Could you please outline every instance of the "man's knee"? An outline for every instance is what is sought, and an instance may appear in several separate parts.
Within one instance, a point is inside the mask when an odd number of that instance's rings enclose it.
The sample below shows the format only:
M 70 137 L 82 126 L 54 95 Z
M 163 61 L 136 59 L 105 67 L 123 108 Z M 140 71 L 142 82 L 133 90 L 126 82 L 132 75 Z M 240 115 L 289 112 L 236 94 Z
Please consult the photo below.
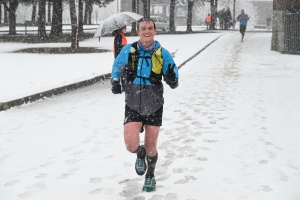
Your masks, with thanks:
M 138 149 L 139 145 L 140 144 L 126 144 L 126 147 L 127 151 L 131 152 L 132 153 L 133 153 Z

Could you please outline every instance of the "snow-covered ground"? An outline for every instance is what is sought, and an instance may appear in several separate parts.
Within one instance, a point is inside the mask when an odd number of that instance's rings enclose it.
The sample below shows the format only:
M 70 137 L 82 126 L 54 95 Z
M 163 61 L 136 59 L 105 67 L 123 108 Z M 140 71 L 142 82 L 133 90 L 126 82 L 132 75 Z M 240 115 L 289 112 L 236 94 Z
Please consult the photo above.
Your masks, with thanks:
M 299 67 L 300 55 L 286 55 L 270 51 L 271 33 L 247 33 L 244 42 L 240 42 L 240 35 L 236 32 L 225 34 L 205 50 L 179 70 L 180 76 L 180 86 L 175 90 L 165 87 L 165 100 L 163 124 L 158 142 L 159 156 L 156 171 L 157 191 L 150 193 L 141 192 L 144 178 L 136 175 L 134 169 L 135 155 L 127 152 L 123 140 L 124 95 L 113 95 L 110 90 L 110 85 L 107 81 L 51 98 L 0 112 L 0 199 L 73 200 L 92 199 L 158 199 L 253 200 L 300 200 L 300 134 L 300 71 Z M 3 94 L 10 93 L 4 99 L 23 95 L 103 73 L 110 72 L 112 53 L 89 55 L 67 55 L 13 54 L 4 52 L 27 47 L 44 46 L 28 44 L 9 44 L 1 43 L 1 67 L 1 100 Z M 192 35 L 169 36 L 161 35 L 156 37 L 164 46 L 172 51 L 179 49 L 175 58 L 178 65 L 218 35 L 213 33 Z M 82 42 L 82 46 L 95 46 L 108 49 L 113 41 L 103 38 L 99 44 L 96 39 Z M 42 87 L 31 89 L 35 84 Z M 130 42 L 138 38 L 131 37 Z M 3 58 L 6 64 L 2 67 Z M 144 134 L 140 134 L 142 142 Z

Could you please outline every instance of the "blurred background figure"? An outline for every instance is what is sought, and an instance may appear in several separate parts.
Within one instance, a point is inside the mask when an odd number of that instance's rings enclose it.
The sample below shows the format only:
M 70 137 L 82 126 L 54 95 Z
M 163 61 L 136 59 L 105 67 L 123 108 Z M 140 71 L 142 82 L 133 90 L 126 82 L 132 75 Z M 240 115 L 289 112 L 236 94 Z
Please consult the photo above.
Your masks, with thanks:
M 114 31 L 113 32 L 112 34 L 115 36 L 114 39 L 114 55 L 115 59 L 117 57 L 124 46 L 127 45 L 127 39 L 125 35 L 126 33 L 126 25 L 122 27 L 121 28 Z
M 271 17 L 269 16 L 270 17 L 266 18 L 267 26 L 268 31 L 270 28 L 271 21 Z
M 238 20 L 240 24 L 240 33 L 242 34 L 242 38 L 241 41 L 243 41 L 246 30 L 248 20 L 251 18 L 246 14 L 245 13 L 244 8 L 243 10 L 242 8 L 241 13 L 237 18 L 237 22 Z
M 207 26 L 207 30 L 211 29 L 210 28 L 211 20 L 211 16 L 212 15 L 208 14 L 205 20 Z
M 232 20 L 230 8 L 228 7 L 226 11 L 225 10 L 224 21 L 224 29 L 226 30 L 230 29 L 231 25 L 230 23 Z

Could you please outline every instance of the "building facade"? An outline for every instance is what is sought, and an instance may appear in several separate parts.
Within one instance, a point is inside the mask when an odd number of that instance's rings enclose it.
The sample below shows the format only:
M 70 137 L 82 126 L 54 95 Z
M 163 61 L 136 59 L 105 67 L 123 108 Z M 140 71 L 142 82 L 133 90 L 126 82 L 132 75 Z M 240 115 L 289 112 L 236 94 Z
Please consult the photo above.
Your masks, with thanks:
M 272 17 L 273 11 L 273 0 L 243 0 L 246 2 L 250 3 L 251 7 L 255 8 L 256 21 L 252 23 L 259 25 L 266 25 L 266 17 Z M 211 13 L 210 4 L 211 3 L 207 2 L 203 5 L 200 1 L 194 1 L 193 18 L 193 25 L 205 25 L 205 18 L 208 13 Z M 170 0 L 150 0 L 150 15 L 159 15 L 167 19 L 170 17 Z M 185 26 L 187 22 L 187 11 L 188 13 L 187 1 L 182 0 L 178 0 L 175 6 L 175 23 L 180 26 L 181 25 Z M 120 12 L 132 11 L 132 1 L 120 1 Z M 233 0 L 218 0 L 218 10 L 220 10 L 224 7 L 221 7 L 225 5 L 230 8 L 231 12 L 233 11 Z M 141 0 L 137 0 L 137 13 L 144 16 L 143 9 L 143 4 Z M 240 9 L 242 9 L 244 4 L 239 4 L 240 0 L 236 0 L 236 17 L 240 13 Z
M 300 53 L 300 0 L 274 0 L 273 5 L 273 25 L 272 40 L 271 49 L 277 51 L 285 53 Z
M 170 15 L 170 0 L 150 0 L 150 15 L 161 16 L 167 19 L 169 19 Z M 176 25 L 186 25 L 187 21 L 187 15 L 188 10 L 187 3 L 184 1 L 179 1 L 177 2 L 181 2 L 176 4 L 175 9 L 175 16 L 174 20 Z M 132 6 L 131 1 L 121 1 L 120 4 L 120 11 L 123 12 L 129 11 L 132 12 Z M 137 13 L 141 15 L 144 15 L 143 10 L 143 5 L 142 1 L 138 0 L 137 1 Z M 195 12 L 195 8 L 193 11 L 193 25 L 200 25 L 200 22 L 196 19 Z M 201 3 L 200 1 L 195 1 L 194 6 L 195 7 Z

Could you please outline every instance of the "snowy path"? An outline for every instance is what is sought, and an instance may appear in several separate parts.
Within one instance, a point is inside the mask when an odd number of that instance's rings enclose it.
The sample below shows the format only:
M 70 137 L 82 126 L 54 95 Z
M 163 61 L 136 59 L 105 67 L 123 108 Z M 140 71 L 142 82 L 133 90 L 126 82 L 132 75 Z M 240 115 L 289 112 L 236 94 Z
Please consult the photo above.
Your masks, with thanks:
M 0 113 L 0 199 L 72 200 L 93 199 L 165 199 L 242 200 L 246 199 L 265 200 L 300 200 L 300 145 L 299 131 L 300 127 L 300 69 L 293 63 L 284 63 L 293 55 L 284 55 L 270 51 L 270 34 L 262 33 L 248 33 L 243 43 L 239 42 L 240 37 L 239 33 L 226 34 L 180 70 L 180 85 L 177 90 L 165 89 L 164 119 L 158 145 L 159 155 L 156 173 L 158 191 L 144 194 L 141 190 L 144 178 L 136 175 L 134 169 L 135 155 L 126 152 L 123 142 L 122 125 L 124 108 L 123 95 L 113 95 L 107 82 L 96 84 L 90 87 Z

